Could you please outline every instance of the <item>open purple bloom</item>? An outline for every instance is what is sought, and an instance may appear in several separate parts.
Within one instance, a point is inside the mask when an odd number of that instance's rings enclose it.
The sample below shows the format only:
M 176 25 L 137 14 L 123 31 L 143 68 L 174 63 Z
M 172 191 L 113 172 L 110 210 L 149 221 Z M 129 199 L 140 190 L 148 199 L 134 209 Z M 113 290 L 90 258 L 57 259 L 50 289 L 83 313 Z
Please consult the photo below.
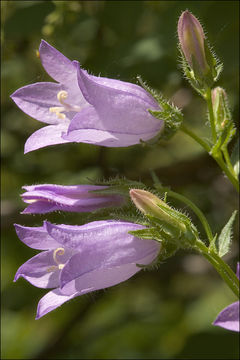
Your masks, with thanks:
M 91 212 L 98 209 L 111 206 L 121 206 L 124 202 L 124 197 L 116 194 L 101 194 L 95 193 L 92 191 L 105 189 L 109 186 L 81 185 L 67 186 L 51 184 L 24 186 L 22 187 L 27 191 L 21 195 L 24 202 L 30 205 L 21 213 L 29 214 L 36 213 L 45 213 L 55 211 L 57 210 L 75 212 Z
M 51 82 L 42 82 L 22 87 L 14 92 L 11 97 L 21 110 L 36 119 L 49 125 L 38 130 L 30 136 L 25 145 L 25 153 L 47 146 L 57 144 L 69 142 L 82 142 L 111 147 L 120 147 L 138 144 L 142 140 L 147 141 L 159 133 L 163 128 L 163 121 L 158 120 L 149 113 L 147 109 L 159 110 L 159 106 L 152 96 L 141 87 L 134 84 L 106 78 L 93 76 L 81 69 L 77 61 L 71 61 L 42 39 L 39 50 L 41 61 L 46 71 L 57 83 Z
M 238 301 L 231 304 L 222 310 L 218 315 L 216 319 L 213 324 L 214 325 L 219 326 L 228 330 L 230 330 L 238 332 L 240 331 L 239 320 L 239 312 L 240 302 Z M 237 271 L 236 273 L 239 280 L 240 278 L 240 263 L 238 263 L 237 266 Z
M 37 319 L 48 313 L 72 298 L 97 290 L 109 287 L 117 284 L 130 278 L 141 269 L 137 264 L 149 265 L 157 256 L 161 245 L 153 240 L 145 240 L 134 237 L 127 232 L 145 228 L 141 225 L 122 221 L 106 220 L 108 221 L 96 221 L 81 226 L 61 225 L 54 225 L 46 221 L 42 227 L 28 227 L 15 225 L 17 234 L 21 241 L 31 248 L 42 250 L 41 252 L 23 264 L 16 273 L 14 282 L 21 276 L 35 286 L 42 288 L 54 288 L 39 301 L 37 312 Z

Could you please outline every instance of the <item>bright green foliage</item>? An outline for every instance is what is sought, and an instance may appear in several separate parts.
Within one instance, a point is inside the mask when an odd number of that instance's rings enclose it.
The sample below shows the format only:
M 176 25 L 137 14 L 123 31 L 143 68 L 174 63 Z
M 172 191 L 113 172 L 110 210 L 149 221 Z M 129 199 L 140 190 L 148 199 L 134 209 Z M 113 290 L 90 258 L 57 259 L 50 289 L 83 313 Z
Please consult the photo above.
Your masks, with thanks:
M 231 241 L 232 229 L 233 224 L 237 213 L 236 209 L 231 216 L 229 220 L 222 230 L 219 236 L 218 241 L 218 252 L 220 257 L 221 257 L 228 253 Z

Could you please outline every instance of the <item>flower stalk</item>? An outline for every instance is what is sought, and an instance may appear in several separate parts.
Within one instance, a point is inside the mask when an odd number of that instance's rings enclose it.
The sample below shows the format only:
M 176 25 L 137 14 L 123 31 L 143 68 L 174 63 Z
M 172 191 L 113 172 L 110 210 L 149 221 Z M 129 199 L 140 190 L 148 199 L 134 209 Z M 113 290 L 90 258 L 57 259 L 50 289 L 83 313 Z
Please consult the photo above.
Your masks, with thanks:
M 218 255 L 218 254 L 210 250 L 202 241 L 198 240 L 197 239 L 196 246 L 196 250 L 202 254 L 213 266 L 225 282 L 235 295 L 239 298 L 239 281 L 236 275 L 235 274 L 228 265 L 228 264 L 223 261 Z

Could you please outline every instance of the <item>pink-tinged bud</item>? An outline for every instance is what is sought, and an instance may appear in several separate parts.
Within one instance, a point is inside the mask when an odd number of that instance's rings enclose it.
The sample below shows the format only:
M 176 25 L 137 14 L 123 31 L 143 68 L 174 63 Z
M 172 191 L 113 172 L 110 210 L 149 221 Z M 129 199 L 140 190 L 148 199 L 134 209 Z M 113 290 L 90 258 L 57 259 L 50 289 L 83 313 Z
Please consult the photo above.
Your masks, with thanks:
M 220 87 L 217 87 L 212 90 L 212 100 L 214 116 L 217 131 L 222 131 L 231 120 L 231 113 L 228 104 L 228 100 L 227 95 L 224 89 Z
M 202 27 L 200 23 L 195 16 L 191 14 L 187 9 L 181 15 L 178 22 L 178 35 L 181 48 L 184 55 L 189 66 L 203 75 L 205 75 L 210 69 L 206 59 L 205 46 L 204 47 L 205 37 L 204 32 Z
M 138 209 L 145 215 L 150 215 L 157 218 L 170 225 L 184 232 L 186 231 L 186 226 L 174 216 L 170 215 L 168 211 L 175 211 L 163 201 L 153 194 L 147 191 L 139 189 L 130 189 L 130 196 L 133 202 Z

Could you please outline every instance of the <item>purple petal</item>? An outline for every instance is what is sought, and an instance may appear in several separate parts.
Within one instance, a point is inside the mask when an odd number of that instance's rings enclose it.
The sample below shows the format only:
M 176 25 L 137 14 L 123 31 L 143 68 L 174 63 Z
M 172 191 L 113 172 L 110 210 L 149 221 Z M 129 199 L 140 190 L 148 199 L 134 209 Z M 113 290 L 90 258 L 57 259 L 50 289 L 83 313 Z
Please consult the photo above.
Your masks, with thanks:
M 228 330 L 239 332 L 239 308 L 240 302 L 238 301 L 230 305 L 221 311 L 214 322 L 213 325 L 219 326 Z
M 84 274 L 74 280 L 69 282 L 61 289 L 62 293 L 69 294 L 75 293 L 75 291 L 79 291 L 79 295 L 87 294 L 86 293 L 105 288 L 110 287 L 127 280 L 142 269 L 134 263 L 127 263 L 122 265 L 112 267 L 108 267 L 100 268 Z M 139 260 L 140 263 L 146 265 L 152 262 L 156 255 L 153 253 Z
M 101 85 L 109 87 L 113 89 L 119 90 L 125 92 L 126 92 L 138 97 L 148 104 L 149 107 L 159 109 L 159 106 L 155 99 L 153 98 L 151 94 L 144 89 L 142 87 L 135 84 L 118 80 L 114 79 L 107 78 L 94 76 L 92 75 L 87 75 L 90 76 L 96 82 Z
M 116 246 L 127 246 L 132 244 L 134 237 L 128 233 L 128 231 L 140 229 L 145 228 L 141 225 L 127 222 L 111 220 L 106 220 L 102 221 L 96 221 L 86 224 L 79 226 L 55 225 L 45 221 L 46 228 L 50 236 L 63 245 L 83 251 L 85 249 L 96 254 L 98 250 L 102 251 L 103 247 L 112 247 L 116 250 Z
M 39 48 L 40 58 L 43 66 L 48 74 L 55 80 L 60 83 L 65 83 L 73 80 L 76 75 L 76 71 L 71 61 L 60 52 L 49 44 L 44 40 L 42 40 Z
M 55 80 L 60 83 L 64 85 L 68 93 L 68 100 L 72 105 L 76 105 L 81 106 L 87 103 L 85 99 L 84 99 L 82 94 L 78 86 L 77 77 L 77 72 L 75 67 L 69 59 L 64 56 L 64 55 L 49 44 L 46 41 L 42 40 L 39 49 L 41 61 L 43 66 L 49 75 Z
M 78 80 L 79 86 L 86 100 L 95 108 L 98 118 L 95 115 L 96 120 L 93 119 L 89 124 L 90 129 L 98 129 L 114 133 L 138 135 L 155 132 L 156 135 L 163 126 L 163 122 L 152 116 L 148 111 L 149 108 L 154 109 L 159 109 L 159 106 L 155 103 L 151 104 L 132 92 L 123 91 L 123 90 L 103 85 L 96 81 L 96 77 L 89 75 L 78 66 L 77 62 L 74 63 L 78 70 Z M 86 128 L 87 121 L 86 120 L 82 128 Z M 96 126 L 91 125 L 97 121 Z
M 56 211 L 59 210 L 65 210 L 63 209 L 59 209 L 59 205 L 49 202 L 45 200 L 34 200 L 34 202 L 26 207 L 21 213 L 22 214 L 43 214 Z
M 52 291 L 46 294 L 39 302 L 38 306 L 36 319 L 38 319 L 61 305 L 65 302 L 70 300 L 75 297 L 97 290 L 106 288 L 117 284 L 127 280 L 131 277 L 141 269 L 134 264 L 127 264 L 120 267 L 111 268 L 105 269 L 101 269 L 85 274 L 76 280 L 67 285 L 64 290 L 69 295 L 65 295 L 59 288 Z M 142 264 L 151 262 L 151 257 L 146 257 L 148 258 L 142 259 Z
M 55 271 L 48 271 L 52 267 L 57 265 L 53 258 L 53 250 L 49 251 L 45 251 L 33 257 L 26 262 L 18 269 L 14 279 L 16 281 L 21 277 L 25 278 L 28 281 L 33 285 L 37 287 L 44 288 L 54 288 L 59 286 L 59 276 L 60 270 L 56 269 Z M 66 263 L 66 258 L 65 261 Z
M 63 295 L 60 290 L 59 288 L 56 289 L 49 292 L 44 296 L 41 299 L 38 304 L 36 319 L 38 319 L 45 315 L 49 312 L 55 309 L 61 305 L 65 302 L 70 300 L 80 294 L 77 293 L 69 295 Z
M 39 121 L 50 124 L 57 124 L 62 121 L 57 117 L 56 113 L 52 113 L 48 110 L 52 107 L 61 106 L 57 98 L 58 92 L 62 90 L 66 90 L 64 86 L 59 84 L 48 82 L 43 82 L 25 86 L 15 91 L 11 96 L 12 99 L 20 109 L 30 116 Z
M 136 238 L 129 234 L 128 235 L 126 230 L 124 239 L 121 235 L 119 239 L 110 238 L 108 243 L 102 241 L 101 246 L 97 244 L 91 248 L 84 247 L 80 252 L 72 256 L 70 260 L 67 263 L 62 271 L 60 279 L 61 287 L 74 280 L 84 275 L 84 274 L 96 271 L 100 269 L 105 269 L 118 267 L 121 272 L 121 266 L 128 264 L 135 264 L 137 263 L 144 264 L 143 259 L 150 257 L 152 261 L 157 255 L 159 251 L 160 245 L 153 240 L 144 240 Z M 126 237 L 131 237 L 130 241 L 126 241 Z
M 25 187 L 28 191 L 21 195 L 25 202 L 31 204 L 22 213 L 45 213 L 51 211 L 57 210 L 77 212 L 88 212 L 93 211 L 102 207 L 111 206 L 117 206 L 123 204 L 123 197 L 112 194 L 101 195 L 90 192 L 94 190 L 101 190 L 107 188 L 106 186 L 82 185 L 71 186 L 51 185 L 39 185 L 37 186 Z
M 80 68 L 78 61 L 72 61 L 73 65 L 78 71 L 78 84 L 82 90 L 83 94 L 87 101 L 91 104 L 91 97 L 88 91 L 88 84 L 84 82 L 84 76 L 96 84 L 100 84 L 102 89 L 107 88 L 111 90 L 119 90 L 120 92 L 124 92 L 128 94 L 133 95 L 140 98 L 142 101 L 147 103 L 149 107 L 153 107 L 154 108 L 159 109 L 159 105 L 151 95 L 151 94 L 146 91 L 141 87 L 137 85 L 131 83 L 109 78 L 101 77 L 94 76 L 87 73 L 87 71 Z M 83 77 L 81 80 L 81 74 Z
M 75 115 L 70 124 L 68 130 L 67 135 L 63 135 L 63 138 L 69 141 L 77 142 L 81 142 L 104 146 L 111 147 L 124 147 L 139 144 L 141 140 L 146 141 L 154 137 L 161 130 L 162 122 L 157 119 L 157 127 L 154 127 L 154 130 L 148 129 L 144 123 L 144 127 L 145 131 L 143 133 L 138 127 L 138 123 L 128 119 L 132 126 L 131 131 L 135 133 L 128 133 L 128 130 L 126 126 L 124 127 L 123 119 L 119 120 L 121 131 L 119 131 L 115 125 L 117 118 L 113 113 L 114 121 L 110 121 L 109 112 L 108 116 L 111 127 L 106 124 L 107 116 L 100 117 L 96 110 L 92 107 L 88 107 L 83 109 Z M 144 110 L 141 115 L 148 123 L 148 117 L 150 114 Z M 112 130 L 115 126 L 117 130 Z
M 81 185 L 67 185 L 47 184 L 40 184 L 36 185 L 28 185 L 21 187 L 24 189 L 28 191 L 42 190 L 45 191 L 53 192 L 56 194 L 63 195 L 67 195 L 70 197 L 74 198 L 78 198 L 80 196 L 79 195 L 88 197 L 89 195 L 89 191 L 100 190 L 102 190 L 107 188 L 110 186 L 94 185 L 85 184 Z
M 70 132 L 66 135 L 61 136 L 65 139 L 70 142 L 86 143 L 91 144 L 108 147 L 126 147 L 138 144 L 142 141 L 147 141 L 155 137 L 158 132 L 154 131 L 155 132 L 133 135 L 135 134 L 117 133 L 113 132 L 109 133 L 110 132 L 100 130 L 92 129 L 83 129 L 79 130 L 75 130 Z
M 28 227 L 15 224 L 15 229 L 18 236 L 20 240 L 28 246 L 34 249 L 43 250 L 49 250 L 58 248 L 60 246 L 59 242 L 52 238 L 47 232 L 44 226 L 38 227 Z
M 40 148 L 52 145 L 60 144 L 64 143 L 68 143 L 69 141 L 62 138 L 62 134 L 67 131 L 68 126 L 68 122 L 63 122 L 62 124 L 56 125 L 52 125 L 46 126 L 38 130 L 31 135 L 27 140 L 25 144 L 24 152 L 25 154 Z

